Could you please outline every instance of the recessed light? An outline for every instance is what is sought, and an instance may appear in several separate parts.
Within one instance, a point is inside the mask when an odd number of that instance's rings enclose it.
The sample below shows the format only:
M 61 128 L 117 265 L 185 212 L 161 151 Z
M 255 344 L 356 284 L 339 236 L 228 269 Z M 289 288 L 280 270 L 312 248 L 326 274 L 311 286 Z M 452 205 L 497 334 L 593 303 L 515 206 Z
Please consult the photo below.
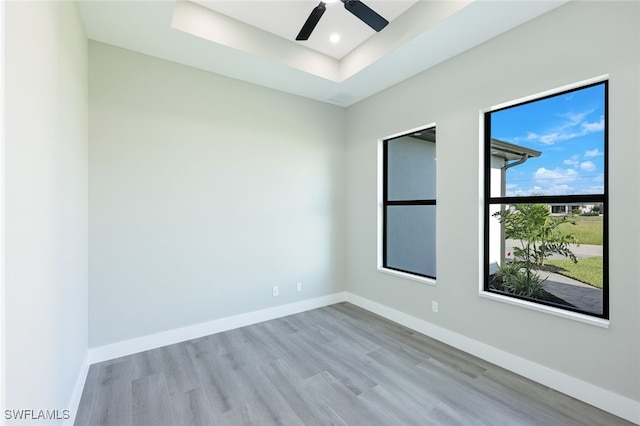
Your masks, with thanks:
M 331 43 L 338 43 L 340 40 L 340 35 L 336 33 L 335 33 L 331 35 L 329 39 Z

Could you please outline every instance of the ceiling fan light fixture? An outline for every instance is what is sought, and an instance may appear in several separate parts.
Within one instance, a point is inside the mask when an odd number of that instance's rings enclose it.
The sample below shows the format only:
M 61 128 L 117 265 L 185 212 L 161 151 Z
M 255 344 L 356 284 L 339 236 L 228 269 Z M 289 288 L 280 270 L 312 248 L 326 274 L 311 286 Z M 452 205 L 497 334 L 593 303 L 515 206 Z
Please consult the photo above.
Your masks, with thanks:
M 381 31 L 389 22 L 361 1 L 359 0 L 339 0 L 343 3 L 344 8 L 367 25 L 377 32 Z M 307 41 L 326 9 L 326 4 L 330 2 L 327 0 L 321 0 L 318 5 L 313 9 L 296 38 L 297 41 Z

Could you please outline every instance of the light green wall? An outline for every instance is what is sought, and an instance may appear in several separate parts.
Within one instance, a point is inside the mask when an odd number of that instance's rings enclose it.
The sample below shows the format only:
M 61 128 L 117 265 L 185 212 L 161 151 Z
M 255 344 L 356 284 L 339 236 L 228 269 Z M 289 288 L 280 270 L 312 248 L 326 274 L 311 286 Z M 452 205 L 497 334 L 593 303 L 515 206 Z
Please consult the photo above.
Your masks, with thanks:
M 344 189 L 344 109 L 267 89 L 96 42 L 90 42 L 90 86 L 90 269 L 89 309 L 90 343 L 93 347 L 297 301 L 344 291 Z M 280 297 L 272 297 L 271 286 L 280 286 Z M 296 282 L 303 284 L 303 292 L 296 292 Z
M 349 108 L 347 135 L 347 285 L 350 292 L 427 321 L 473 339 L 640 402 L 640 294 L 638 262 L 640 227 L 635 215 L 640 209 L 639 127 L 640 95 L 640 4 L 636 2 L 572 2 L 561 7 Z M 604 74 L 610 74 L 609 167 L 610 187 L 609 194 L 611 322 L 607 329 L 479 297 L 481 246 L 481 192 L 480 109 Z M 435 287 L 381 273 L 376 270 L 376 223 L 377 139 L 433 122 L 437 124 L 438 194 L 437 239 L 437 283 Z M 438 300 L 440 313 L 434 315 L 430 310 L 432 300 Z
M 75 2 L 5 2 L 5 156 L 6 230 L 6 309 L 4 318 L 6 329 L 6 378 L 6 403 L 8 409 L 68 409 L 75 383 L 87 352 L 87 205 L 88 201 L 87 152 L 87 118 L 88 102 L 87 41 Z

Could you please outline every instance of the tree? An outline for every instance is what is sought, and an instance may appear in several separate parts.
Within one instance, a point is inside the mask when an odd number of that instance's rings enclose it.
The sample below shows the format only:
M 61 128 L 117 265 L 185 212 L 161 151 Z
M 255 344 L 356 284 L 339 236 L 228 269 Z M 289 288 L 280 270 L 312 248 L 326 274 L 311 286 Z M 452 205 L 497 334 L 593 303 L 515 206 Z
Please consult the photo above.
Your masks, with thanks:
M 493 214 L 500 222 L 504 228 L 506 238 L 520 241 L 520 247 L 514 247 L 514 261 L 510 263 L 504 263 L 498 268 L 497 275 L 499 282 L 498 287 L 507 292 L 527 297 L 538 298 L 543 295 L 546 279 L 541 278 L 538 274 L 532 271 L 535 267 L 543 265 L 546 258 L 555 253 L 569 258 L 576 264 L 578 258 L 571 252 L 569 244 L 578 242 L 573 234 L 566 235 L 560 231 L 559 226 L 564 223 L 577 224 L 567 217 L 559 218 L 551 217 L 548 206 L 543 204 L 517 204 L 511 209 L 505 209 Z
M 577 224 L 568 217 L 557 218 L 551 217 L 548 206 L 543 204 L 517 204 L 511 209 L 502 210 L 492 215 L 500 221 L 504 228 L 506 238 L 520 241 L 520 247 L 514 247 L 514 257 L 517 261 L 522 262 L 528 272 L 534 265 L 542 266 L 546 258 L 555 253 L 569 258 L 577 264 L 577 258 L 570 249 L 570 244 L 578 244 L 574 234 L 565 234 L 560 231 L 559 226 L 564 223 Z

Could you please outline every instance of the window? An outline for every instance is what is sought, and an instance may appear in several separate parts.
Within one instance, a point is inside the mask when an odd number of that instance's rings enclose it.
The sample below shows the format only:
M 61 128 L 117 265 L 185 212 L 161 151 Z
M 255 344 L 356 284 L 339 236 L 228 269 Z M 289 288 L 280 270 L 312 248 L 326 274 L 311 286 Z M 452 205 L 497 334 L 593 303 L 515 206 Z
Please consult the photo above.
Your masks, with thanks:
M 383 270 L 397 272 L 421 279 L 436 279 L 436 256 L 435 243 L 436 221 L 436 150 L 435 146 L 436 130 L 434 126 L 382 141 L 382 195 L 381 212 L 382 216 L 380 265 Z
M 484 232 L 484 291 L 516 299 L 605 319 L 609 319 L 608 296 L 608 282 L 607 217 L 605 213 L 607 206 L 607 113 L 608 81 L 600 80 L 542 97 L 497 108 L 484 114 L 485 181 Z

